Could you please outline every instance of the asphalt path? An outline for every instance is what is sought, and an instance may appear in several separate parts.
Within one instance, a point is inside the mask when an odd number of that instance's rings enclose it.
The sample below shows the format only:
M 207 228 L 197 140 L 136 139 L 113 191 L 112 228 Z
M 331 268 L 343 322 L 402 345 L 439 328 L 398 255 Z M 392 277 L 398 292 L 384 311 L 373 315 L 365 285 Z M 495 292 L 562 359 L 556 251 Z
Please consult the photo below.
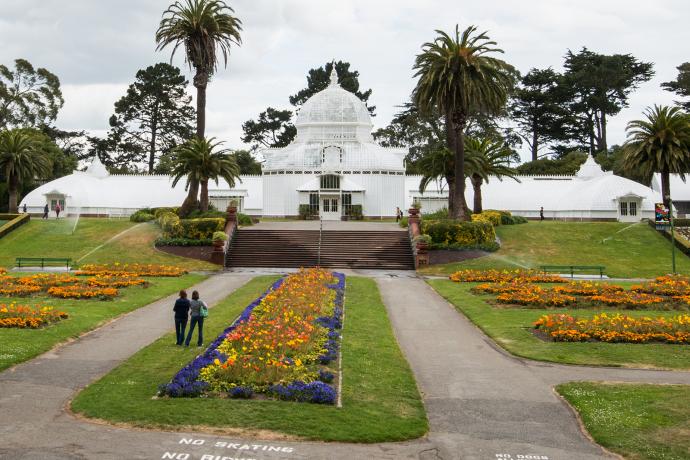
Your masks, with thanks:
M 430 434 L 420 439 L 402 443 L 358 444 L 296 442 L 265 434 L 216 435 L 194 430 L 174 432 L 143 430 L 97 423 L 75 417 L 66 408 L 77 392 L 171 329 L 170 309 L 174 296 L 153 303 L 124 316 L 80 338 L 0 374 L 0 459 L 152 459 L 207 460 L 305 458 L 328 459 L 496 459 L 513 460 L 600 459 L 612 457 L 584 435 L 573 412 L 554 392 L 553 386 L 563 382 L 577 380 L 690 384 L 690 373 L 556 365 L 514 358 L 498 347 L 424 282 L 409 272 L 385 273 L 368 271 L 355 273 L 373 277 L 378 284 L 398 341 L 412 368 L 424 400 L 430 423 Z M 239 271 L 215 275 L 195 286 L 212 306 L 258 273 Z

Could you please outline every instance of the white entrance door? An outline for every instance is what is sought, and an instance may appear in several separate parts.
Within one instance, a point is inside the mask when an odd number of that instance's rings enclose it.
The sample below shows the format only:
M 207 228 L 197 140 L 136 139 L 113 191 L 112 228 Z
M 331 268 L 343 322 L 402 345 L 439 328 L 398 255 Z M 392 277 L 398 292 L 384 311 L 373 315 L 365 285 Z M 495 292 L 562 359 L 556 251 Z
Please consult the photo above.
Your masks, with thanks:
M 320 198 L 321 202 L 321 210 L 320 208 L 321 219 L 326 220 L 341 220 L 340 201 L 339 196 L 327 196 L 322 195 Z

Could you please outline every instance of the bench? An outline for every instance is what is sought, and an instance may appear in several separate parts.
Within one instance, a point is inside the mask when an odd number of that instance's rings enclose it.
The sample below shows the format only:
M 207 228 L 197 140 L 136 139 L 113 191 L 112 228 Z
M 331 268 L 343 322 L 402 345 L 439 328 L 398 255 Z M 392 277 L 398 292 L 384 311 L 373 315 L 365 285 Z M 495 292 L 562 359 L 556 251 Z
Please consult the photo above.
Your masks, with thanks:
M 48 258 L 42 257 L 38 258 L 30 257 L 17 257 L 16 260 L 15 265 L 17 268 L 28 267 L 39 267 L 42 269 L 46 267 L 60 267 L 65 266 L 68 270 L 71 265 L 71 258 Z
M 598 271 L 601 279 L 603 278 L 605 266 L 596 266 L 574 265 L 543 265 L 539 267 L 541 271 L 545 273 L 550 272 L 566 273 L 570 273 L 572 279 L 574 277 L 574 272 L 593 271 Z

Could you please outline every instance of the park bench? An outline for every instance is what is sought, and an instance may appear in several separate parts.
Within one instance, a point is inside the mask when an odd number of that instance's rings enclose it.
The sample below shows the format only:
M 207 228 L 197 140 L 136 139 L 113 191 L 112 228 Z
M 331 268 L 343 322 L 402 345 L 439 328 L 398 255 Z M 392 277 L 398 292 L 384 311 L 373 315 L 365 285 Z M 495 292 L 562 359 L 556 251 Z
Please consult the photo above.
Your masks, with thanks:
M 42 269 L 46 267 L 60 267 L 65 266 L 68 270 L 71 265 L 71 258 L 57 258 L 35 257 L 17 257 L 15 264 L 16 268 L 39 267 Z
M 605 266 L 601 266 L 571 265 L 543 265 L 539 267 L 541 271 L 545 273 L 549 272 L 564 273 L 570 273 L 572 279 L 574 277 L 574 273 L 577 272 L 594 271 L 598 271 L 601 279 L 603 278 Z

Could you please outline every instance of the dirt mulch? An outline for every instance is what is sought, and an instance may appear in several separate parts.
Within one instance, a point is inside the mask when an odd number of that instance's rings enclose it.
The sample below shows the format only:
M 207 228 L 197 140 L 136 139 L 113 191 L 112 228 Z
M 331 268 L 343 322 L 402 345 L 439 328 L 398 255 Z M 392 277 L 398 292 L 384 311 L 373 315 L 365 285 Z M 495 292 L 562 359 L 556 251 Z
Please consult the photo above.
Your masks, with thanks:
M 211 254 L 213 251 L 213 246 L 157 246 L 158 249 L 164 252 L 183 257 L 195 259 L 204 261 L 211 262 Z
M 482 257 L 489 255 L 491 253 L 481 250 L 428 250 L 430 265 L 465 261 Z

